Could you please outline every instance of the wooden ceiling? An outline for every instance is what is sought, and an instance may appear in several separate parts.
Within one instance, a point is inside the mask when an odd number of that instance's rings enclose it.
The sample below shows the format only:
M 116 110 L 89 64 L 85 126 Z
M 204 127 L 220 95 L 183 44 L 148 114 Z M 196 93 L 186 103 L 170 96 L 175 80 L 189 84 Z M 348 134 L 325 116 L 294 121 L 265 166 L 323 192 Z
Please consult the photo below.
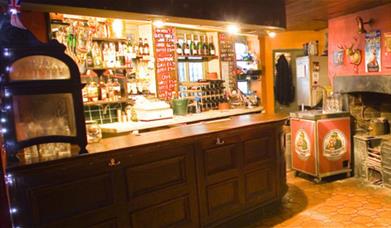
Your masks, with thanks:
M 319 30 L 327 28 L 328 24 L 328 19 L 348 14 L 382 5 L 389 3 L 391 3 L 391 0 L 285 0 L 286 13 L 287 23 L 287 30 Z

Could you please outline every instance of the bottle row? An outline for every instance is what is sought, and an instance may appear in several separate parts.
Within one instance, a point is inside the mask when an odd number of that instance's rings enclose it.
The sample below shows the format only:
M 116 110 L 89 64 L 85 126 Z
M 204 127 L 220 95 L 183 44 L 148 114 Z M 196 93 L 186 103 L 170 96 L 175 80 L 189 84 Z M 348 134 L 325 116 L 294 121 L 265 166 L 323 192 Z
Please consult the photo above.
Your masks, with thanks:
M 188 40 L 188 36 L 185 32 L 183 39 L 179 39 L 176 46 L 176 51 L 179 56 L 215 56 L 216 54 L 215 46 L 214 45 L 212 36 L 211 35 L 208 41 L 206 34 L 201 37 L 201 35 L 198 35 L 196 40 L 195 34 L 191 34 L 191 39 Z
M 114 78 L 109 76 L 106 81 L 104 76 L 100 76 L 98 81 L 94 78 L 90 78 L 82 90 L 83 102 L 96 102 L 100 101 L 111 102 L 118 102 L 128 98 L 133 95 L 149 95 L 149 81 L 146 79 L 137 79 L 133 76 L 129 77 L 122 77 L 118 76 Z
M 147 38 L 141 39 L 143 38 L 139 38 L 139 44 L 132 44 L 131 39 L 126 42 L 121 41 L 117 42 L 103 42 L 93 41 L 91 46 L 87 54 L 86 60 L 86 64 L 88 68 L 103 68 L 126 67 L 132 67 L 133 59 L 138 57 L 149 56 L 150 52 L 149 46 Z

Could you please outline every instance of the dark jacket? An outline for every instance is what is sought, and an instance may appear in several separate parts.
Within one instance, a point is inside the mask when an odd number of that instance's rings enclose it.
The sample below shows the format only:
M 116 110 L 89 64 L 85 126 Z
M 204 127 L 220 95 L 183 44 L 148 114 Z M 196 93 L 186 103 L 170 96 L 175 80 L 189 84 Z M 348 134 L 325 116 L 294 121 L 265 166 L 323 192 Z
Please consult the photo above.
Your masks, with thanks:
M 280 55 L 280 56 L 276 65 L 276 69 L 277 75 L 276 73 L 275 88 L 275 98 L 277 102 L 283 105 L 288 105 L 293 102 L 294 98 L 294 88 L 292 80 L 292 75 L 291 70 L 286 59 L 284 55 Z

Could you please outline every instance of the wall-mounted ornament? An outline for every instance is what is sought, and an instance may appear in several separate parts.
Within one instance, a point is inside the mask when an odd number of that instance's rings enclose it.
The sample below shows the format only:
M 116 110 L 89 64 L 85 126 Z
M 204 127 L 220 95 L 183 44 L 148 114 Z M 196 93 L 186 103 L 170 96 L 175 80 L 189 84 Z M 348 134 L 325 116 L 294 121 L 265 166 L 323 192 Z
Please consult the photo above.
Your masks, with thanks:
M 348 59 L 350 64 L 354 65 L 354 72 L 357 73 L 358 73 L 358 65 L 360 65 L 362 59 L 362 55 L 361 50 L 357 48 L 358 44 L 358 40 L 356 37 L 354 38 L 355 44 L 353 43 L 348 47 L 344 45 L 338 45 L 338 47 L 341 51 L 342 49 L 346 55 Z M 355 47 L 353 46 L 357 46 Z
M 357 28 L 358 26 L 358 32 L 359 34 L 363 33 L 367 33 L 366 28 L 365 30 L 365 26 L 366 24 L 371 25 L 373 23 L 373 19 L 369 19 L 368 21 L 364 22 L 362 18 L 358 16 L 356 18 Z

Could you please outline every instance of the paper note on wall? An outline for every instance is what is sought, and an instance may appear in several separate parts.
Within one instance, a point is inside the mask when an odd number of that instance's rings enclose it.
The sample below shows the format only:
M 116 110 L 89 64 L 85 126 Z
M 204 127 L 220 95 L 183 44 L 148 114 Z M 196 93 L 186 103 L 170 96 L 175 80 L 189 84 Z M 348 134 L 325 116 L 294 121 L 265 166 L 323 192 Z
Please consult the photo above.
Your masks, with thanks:
M 297 77 L 300 78 L 305 78 L 306 76 L 306 65 L 304 64 L 299 64 L 297 67 Z

